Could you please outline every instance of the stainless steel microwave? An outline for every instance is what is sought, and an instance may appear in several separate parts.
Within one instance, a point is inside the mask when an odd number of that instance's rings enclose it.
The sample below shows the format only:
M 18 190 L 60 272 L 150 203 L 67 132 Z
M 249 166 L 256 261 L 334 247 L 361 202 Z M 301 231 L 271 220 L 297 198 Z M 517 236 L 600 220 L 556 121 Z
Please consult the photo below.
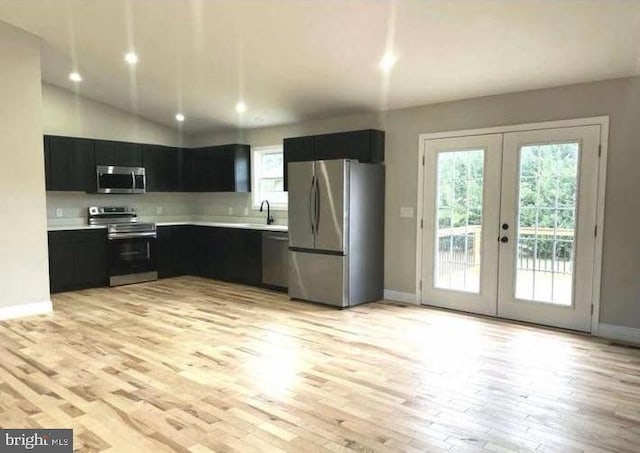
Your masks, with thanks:
M 126 194 L 145 193 L 146 189 L 146 184 L 145 169 L 141 167 L 98 166 L 97 167 L 97 192 L 108 194 Z

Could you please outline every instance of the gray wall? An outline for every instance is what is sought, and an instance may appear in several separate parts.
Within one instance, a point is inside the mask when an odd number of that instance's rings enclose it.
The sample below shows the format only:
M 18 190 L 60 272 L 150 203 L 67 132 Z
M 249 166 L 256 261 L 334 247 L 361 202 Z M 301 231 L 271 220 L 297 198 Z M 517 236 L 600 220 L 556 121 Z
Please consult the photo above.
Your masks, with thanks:
M 41 104 L 40 40 L 7 24 L 0 22 L 0 126 L 0 206 L 0 308 L 49 302 L 48 265 L 45 207 L 44 161 L 43 157 Z
M 386 163 L 387 169 L 385 235 L 385 288 L 415 294 L 415 258 L 416 238 L 415 219 L 400 218 L 400 206 L 417 207 L 418 135 L 424 133 L 606 115 L 610 116 L 608 176 L 606 202 L 601 313 L 600 322 L 640 328 L 640 242 L 637 238 L 640 222 L 640 175 L 640 77 L 613 80 L 479 98 L 398 110 L 377 114 L 357 115 L 313 121 L 286 126 L 203 134 L 190 137 L 190 145 L 199 145 L 243 142 L 258 146 L 280 143 L 284 137 L 362 128 L 380 128 L 386 130 Z

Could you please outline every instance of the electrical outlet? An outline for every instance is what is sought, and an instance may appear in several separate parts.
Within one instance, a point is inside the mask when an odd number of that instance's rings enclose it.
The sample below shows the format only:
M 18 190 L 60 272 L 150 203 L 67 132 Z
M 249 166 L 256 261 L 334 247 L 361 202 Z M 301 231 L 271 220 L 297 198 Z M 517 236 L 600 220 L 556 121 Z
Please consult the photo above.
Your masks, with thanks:
M 160 215 L 161 214 L 163 213 L 163 209 L 162 206 L 157 206 L 156 209 L 156 214 Z
M 228 207 L 228 215 L 231 216 L 234 214 L 234 210 L 233 207 Z
M 64 213 L 63 214 L 63 209 L 61 208 L 57 208 L 56 211 L 56 217 L 63 217 Z
M 413 209 L 413 207 L 401 207 L 400 210 L 400 217 L 403 218 L 413 218 L 414 214 Z

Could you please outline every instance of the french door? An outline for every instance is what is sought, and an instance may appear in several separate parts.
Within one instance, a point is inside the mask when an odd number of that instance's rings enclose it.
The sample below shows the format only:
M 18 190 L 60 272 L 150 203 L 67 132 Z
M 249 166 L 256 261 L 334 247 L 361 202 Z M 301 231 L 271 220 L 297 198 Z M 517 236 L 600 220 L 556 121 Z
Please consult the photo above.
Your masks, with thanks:
M 425 155 L 422 258 L 422 303 L 431 305 L 589 332 L 591 323 L 592 283 L 595 246 L 594 230 L 596 218 L 598 158 L 600 127 L 596 125 L 425 140 Z

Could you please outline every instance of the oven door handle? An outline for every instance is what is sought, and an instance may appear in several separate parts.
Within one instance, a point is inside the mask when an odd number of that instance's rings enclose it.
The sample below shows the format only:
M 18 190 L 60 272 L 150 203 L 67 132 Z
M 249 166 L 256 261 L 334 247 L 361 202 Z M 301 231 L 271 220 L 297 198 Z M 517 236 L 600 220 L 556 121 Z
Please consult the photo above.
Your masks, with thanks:
M 108 240 L 132 239 L 137 238 L 156 238 L 157 235 L 156 232 L 145 232 L 141 233 L 113 233 L 108 236 Z

